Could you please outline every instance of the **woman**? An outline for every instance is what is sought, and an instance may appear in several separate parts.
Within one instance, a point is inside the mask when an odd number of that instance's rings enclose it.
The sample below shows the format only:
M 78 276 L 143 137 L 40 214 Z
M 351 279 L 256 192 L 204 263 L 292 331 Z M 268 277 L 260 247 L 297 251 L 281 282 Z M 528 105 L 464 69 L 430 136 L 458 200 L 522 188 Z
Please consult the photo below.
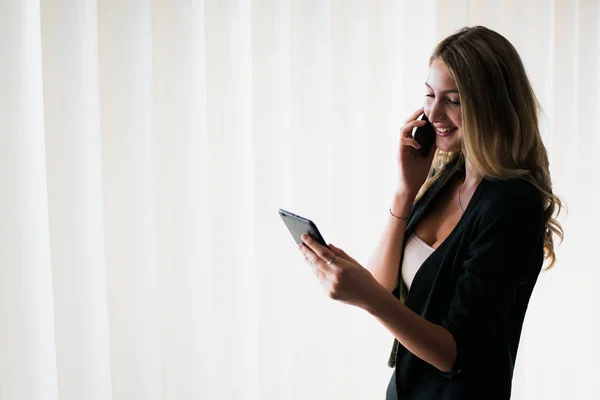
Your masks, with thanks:
M 386 393 L 388 399 L 509 399 L 513 372 L 525 311 L 545 258 L 551 268 L 555 261 L 553 235 L 563 238 L 562 228 L 553 216 L 560 211 L 561 202 L 552 192 L 547 153 L 538 130 L 538 104 L 518 53 L 504 37 L 484 27 L 463 28 L 439 43 L 431 57 L 424 106 L 409 117 L 402 128 L 398 154 L 398 182 L 383 234 L 366 270 L 339 248 L 322 246 L 305 237 L 299 248 L 331 298 L 363 308 L 368 311 L 396 337 L 389 365 L 395 368 Z M 420 146 L 411 136 L 412 129 L 428 123 L 416 119 L 423 111 L 436 130 L 435 146 L 425 158 L 418 153 Z

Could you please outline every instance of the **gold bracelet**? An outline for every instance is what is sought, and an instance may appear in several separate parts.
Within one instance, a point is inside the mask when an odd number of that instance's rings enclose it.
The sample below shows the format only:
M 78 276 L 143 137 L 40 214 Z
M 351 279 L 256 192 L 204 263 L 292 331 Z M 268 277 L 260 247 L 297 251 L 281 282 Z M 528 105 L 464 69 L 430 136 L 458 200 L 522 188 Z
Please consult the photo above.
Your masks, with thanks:
M 397 216 L 392 213 L 391 206 L 389 209 L 390 216 L 391 215 L 395 218 L 399 220 L 406 221 L 410 218 L 407 217 L 405 218 Z

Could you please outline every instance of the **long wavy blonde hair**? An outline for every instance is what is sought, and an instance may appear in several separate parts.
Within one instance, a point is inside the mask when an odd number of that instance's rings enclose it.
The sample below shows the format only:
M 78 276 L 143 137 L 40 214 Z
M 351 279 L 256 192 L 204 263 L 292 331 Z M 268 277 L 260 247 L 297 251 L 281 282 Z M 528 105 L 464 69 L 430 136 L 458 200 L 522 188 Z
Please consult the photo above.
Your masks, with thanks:
M 539 190 L 544 200 L 544 219 L 546 226 L 544 248 L 544 257 L 550 261 L 546 269 L 552 268 L 556 261 L 554 246 L 554 234 L 563 240 L 564 232 L 556 218 L 562 209 L 562 200 L 553 194 L 547 152 L 539 132 L 538 119 L 541 109 L 525 71 L 522 61 L 516 50 L 508 40 L 496 32 L 481 26 L 463 28 L 440 42 L 436 47 L 430 59 L 430 65 L 433 60 L 439 60 L 447 67 L 457 86 L 461 103 L 463 140 L 461 152 L 445 152 L 437 149 L 429 176 L 421 189 L 418 198 L 435 182 L 448 163 L 458 157 L 457 169 L 464 164 L 488 179 L 505 179 L 518 178 L 527 180 Z

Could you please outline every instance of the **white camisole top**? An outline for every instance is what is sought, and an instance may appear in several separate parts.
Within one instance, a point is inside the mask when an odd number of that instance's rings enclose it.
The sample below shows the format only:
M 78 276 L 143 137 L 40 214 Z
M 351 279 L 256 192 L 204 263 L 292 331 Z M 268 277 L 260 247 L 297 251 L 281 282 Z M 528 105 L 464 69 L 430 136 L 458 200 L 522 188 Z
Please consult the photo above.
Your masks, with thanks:
M 409 290 L 417 272 L 423 263 L 435 250 L 434 248 L 427 245 L 414 231 L 409 237 L 404 249 L 404 256 L 401 269 L 402 277 L 405 284 Z

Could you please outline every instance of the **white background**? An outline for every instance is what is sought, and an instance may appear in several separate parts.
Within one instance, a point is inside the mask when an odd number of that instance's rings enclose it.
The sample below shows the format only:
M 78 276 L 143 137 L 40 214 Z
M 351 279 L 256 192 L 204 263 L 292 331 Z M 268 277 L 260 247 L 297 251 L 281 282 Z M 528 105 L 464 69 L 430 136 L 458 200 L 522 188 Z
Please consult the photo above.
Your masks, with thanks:
M 543 138 L 550 153 L 555 192 L 565 200 L 570 213 L 560 215 L 567 238 L 557 249 L 558 261 L 553 271 L 541 275 L 527 313 L 513 384 L 513 399 L 588 399 L 600 392 L 599 253 L 599 165 L 595 158 L 600 140 L 600 8 L 597 1 L 495 1 L 153 0 L 0 0 L 0 395 L 3 400 L 306 399 L 382 399 L 392 371 L 386 365 L 393 337 L 364 311 L 329 301 L 302 259 L 278 215 L 281 207 L 315 220 L 326 239 L 365 263 L 386 220 L 395 178 L 394 158 L 400 124 L 422 103 L 429 55 L 438 41 L 462 26 L 483 24 L 504 34 L 518 49 L 544 109 Z

